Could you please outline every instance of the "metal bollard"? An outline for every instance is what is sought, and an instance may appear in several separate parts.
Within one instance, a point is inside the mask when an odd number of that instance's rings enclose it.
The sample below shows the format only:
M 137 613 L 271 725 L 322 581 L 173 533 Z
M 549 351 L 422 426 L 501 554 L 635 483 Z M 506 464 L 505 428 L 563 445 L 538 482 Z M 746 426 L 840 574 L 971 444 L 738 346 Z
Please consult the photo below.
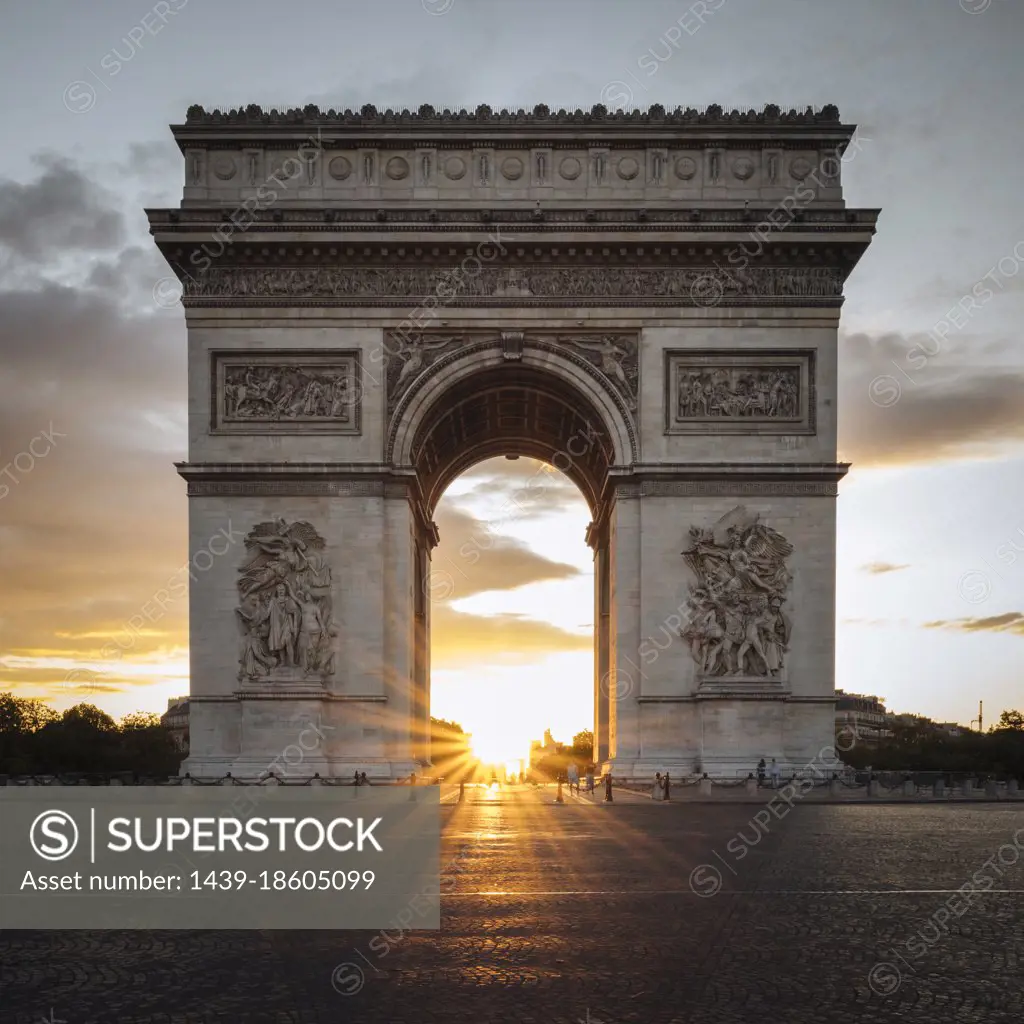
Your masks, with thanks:
M 605 796 L 604 798 L 605 802 L 613 802 L 613 798 L 612 777 L 610 773 L 606 776 L 605 785 Z

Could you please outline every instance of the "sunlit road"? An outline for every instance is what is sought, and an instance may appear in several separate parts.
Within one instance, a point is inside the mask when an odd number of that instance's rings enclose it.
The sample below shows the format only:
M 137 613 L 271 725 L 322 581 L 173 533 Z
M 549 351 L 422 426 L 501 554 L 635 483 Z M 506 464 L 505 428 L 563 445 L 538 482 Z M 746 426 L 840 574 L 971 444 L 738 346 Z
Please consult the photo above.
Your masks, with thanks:
M 804 806 L 764 826 L 755 806 L 660 804 L 624 793 L 613 805 L 572 797 L 557 806 L 552 789 L 467 789 L 464 803 L 446 806 L 442 927 L 440 932 L 40 932 L 0 933 L 0 1020 L 19 1022 L 194 1024 L 201 1022 L 470 1022 L 737 1022 L 1016 1022 L 1024 1021 L 1024 856 L 1011 864 L 1013 836 L 1024 824 L 1020 809 L 1001 807 Z M 1000 870 L 989 892 L 958 898 L 956 894 L 988 862 Z

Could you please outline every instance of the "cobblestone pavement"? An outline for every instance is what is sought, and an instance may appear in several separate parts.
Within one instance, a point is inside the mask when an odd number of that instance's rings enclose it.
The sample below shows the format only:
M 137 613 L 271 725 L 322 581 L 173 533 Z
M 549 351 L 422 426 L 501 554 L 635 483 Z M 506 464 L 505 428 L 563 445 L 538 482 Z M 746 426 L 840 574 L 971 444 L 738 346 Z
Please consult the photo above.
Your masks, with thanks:
M 422 1022 L 480 1022 L 700 1024 L 876 1022 L 1024 1022 L 1024 851 L 1024 811 L 1007 806 L 798 806 L 780 820 L 752 806 L 659 804 L 637 799 L 606 805 L 573 798 L 556 806 L 552 791 L 505 790 L 492 799 L 472 789 L 462 805 L 447 807 L 441 932 L 0 932 L 0 1020 L 17 1023 L 197 1024 L 201 1022 L 418 1024 Z M 954 892 L 981 872 L 992 888 L 969 899 Z

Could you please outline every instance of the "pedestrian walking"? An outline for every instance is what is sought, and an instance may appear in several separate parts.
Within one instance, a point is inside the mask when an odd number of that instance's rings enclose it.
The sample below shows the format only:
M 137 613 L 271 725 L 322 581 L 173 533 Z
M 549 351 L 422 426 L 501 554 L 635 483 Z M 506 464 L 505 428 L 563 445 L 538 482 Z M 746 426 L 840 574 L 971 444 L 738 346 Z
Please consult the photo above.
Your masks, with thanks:
M 594 765 L 589 765 L 586 770 L 586 780 L 588 788 L 588 793 L 594 793 L 595 789 L 595 780 Z
M 579 772 L 575 763 L 571 763 L 568 768 L 568 780 L 571 795 L 574 791 L 578 797 L 580 792 L 579 779 Z
M 759 761 L 757 767 L 757 775 L 759 787 L 763 787 L 765 783 L 766 773 L 766 764 L 763 756 Z
M 655 801 L 661 801 L 665 799 L 664 788 L 664 784 L 662 778 L 661 773 L 657 771 L 652 791 L 652 799 Z
M 353 785 L 358 786 L 361 784 L 360 775 L 358 771 L 355 771 L 354 774 Z
M 770 772 L 771 780 L 773 789 L 777 789 L 780 778 L 780 769 L 774 757 L 771 761 Z
M 663 782 L 664 796 L 664 800 L 667 802 L 670 798 L 670 776 L 668 772 L 666 772 Z

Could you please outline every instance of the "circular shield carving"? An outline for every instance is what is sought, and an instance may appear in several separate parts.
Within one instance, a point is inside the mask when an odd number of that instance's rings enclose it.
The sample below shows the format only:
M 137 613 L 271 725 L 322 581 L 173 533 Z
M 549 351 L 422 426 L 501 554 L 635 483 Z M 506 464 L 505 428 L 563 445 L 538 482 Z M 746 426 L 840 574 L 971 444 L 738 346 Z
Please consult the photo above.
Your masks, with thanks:
M 808 176 L 812 169 L 811 164 L 806 158 L 798 157 L 791 162 L 790 167 L 790 175 L 796 180 L 802 180 Z
M 352 170 L 351 162 L 345 156 L 336 156 L 328 163 L 328 170 L 331 176 L 337 180 L 343 180 L 348 178 Z
M 562 161 L 559 167 L 559 173 L 565 179 L 572 180 L 578 177 L 582 169 L 581 161 L 573 157 L 568 157 Z
M 388 160 L 385 166 L 385 173 L 391 180 L 401 180 L 408 176 L 410 169 L 408 161 L 401 156 L 396 156 Z
M 462 178 L 466 172 L 466 164 L 464 160 L 458 157 L 452 157 L 445 162 L 444 170 L 447 177 L 452 180 L 457 180 Z
M 224 180 L 228 180 L 235 176 L 237 167 L 236 162 L 231 156 L 221 156 L 213 163 L 213 173 L 219 179 Z
M 831 181 L 833 181 L 839 178 L 841 167 L 841 160 L 835 156 L 830 155 L 825 157 L 821 162 L 821 168 L 823 176 Z
M 744 181 L 749 179 L 753 175 L 755 168 L 753 161 L 745 157 L 740 157 L 734 161 L 732 167 L 733 173 L 737 179 Z
M 522 176 L 524 168 L 523 161 L 516 157 L 508 157 L 501 165 L 501 170 L 504 177 L 509 180 L 517 180 Z
M 697 164 L 691 157 L 682 157 L 676 160 L 674 167 L 675 173 L 678 178 L 682 180 L 690 180 L 695 176 L 697 169 Z
M 617 172 L 620 178 L 624 180 L 630 180 L 636 177 L 639 172 L 639 165 L 638 161 L 631 157 L 624 157 L 617 163 Z

